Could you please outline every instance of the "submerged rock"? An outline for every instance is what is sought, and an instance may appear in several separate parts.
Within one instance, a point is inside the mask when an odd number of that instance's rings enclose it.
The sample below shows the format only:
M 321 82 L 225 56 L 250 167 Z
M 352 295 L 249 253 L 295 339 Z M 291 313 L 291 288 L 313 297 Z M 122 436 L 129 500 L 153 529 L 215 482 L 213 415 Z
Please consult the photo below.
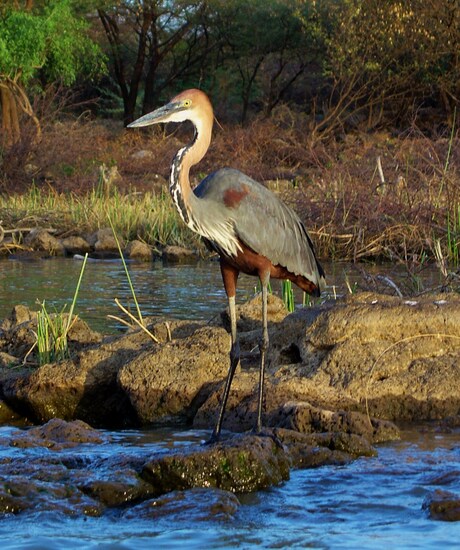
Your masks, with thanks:
M 437 490 L 427 496 L 422 506 L 423 509 L 428 511 L 431 518 L 435 520 L 444 521 L 460 521 L 460 495 L 447 491 L 441 490 Z
M 253 435 L 240 435 L 212 445 L 204 446 L 158 457 L 145 464 L 142 470 L 142 477 L 152 485 L 159 495 L 174 490 L 182 490 L 197 487 L 213 487 L 236 493 L 250 492 L 276 485 L 289 478 L 290 462 L 289 457 L 280 445 L 271 437 L 264 437 Z
M 158 519 L 172 516 L 178 519 L 183 518 L 187 522 L 225 521 L 233 518 L 239 507 L 239 500 L 232 492 L 211 488 L 196 488 L 186 491 L 173 491 L 165 495 L 146 501 L 134 506 L 124 513 L 123 517 L 128 520 L 137 519 Z

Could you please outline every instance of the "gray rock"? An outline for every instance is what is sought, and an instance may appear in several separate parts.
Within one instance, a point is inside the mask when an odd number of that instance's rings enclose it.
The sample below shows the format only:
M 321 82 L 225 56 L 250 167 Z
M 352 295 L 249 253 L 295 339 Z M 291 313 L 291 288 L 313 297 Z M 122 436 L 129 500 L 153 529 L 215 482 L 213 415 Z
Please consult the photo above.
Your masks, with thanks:
M 79 236 L 70 236 L 62 240 L 63 245 L 67 254 L 71 255 L 78 254 L 82 254 L 89 253 L 91 249 L 89 244 L 83 237 Z
M 25 245 L 35 250 L 44 251 L 54 256 L 61 256 L 65 254 L 65 250 L 63 244 L 57 239 L 44 229 L 35 228 L 25 237 L 24 241 Z

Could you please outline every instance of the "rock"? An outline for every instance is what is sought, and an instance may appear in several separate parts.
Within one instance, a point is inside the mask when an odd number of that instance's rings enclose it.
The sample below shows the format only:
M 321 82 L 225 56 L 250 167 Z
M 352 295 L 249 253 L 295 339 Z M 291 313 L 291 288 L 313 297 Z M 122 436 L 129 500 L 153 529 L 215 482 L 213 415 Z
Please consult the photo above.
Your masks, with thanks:
M 142 241 L 134 240 L 129 243 L 125 250 L 125 254 L 131 259 L 143 261 L 152 261 L 152 251 L 151 247 Z
M 0 425 L 24 425 L 28 422 L 20 415 L 15 412 L 7 403 L 0 399 Z
M 425 498 L 422 508 L 423 509 L 428 511 L 431 518 L 435 520 L 444 521 L 460 521 L 460 496 L 449 491 L 437 490 Z
M 166 517 L 172 516 L 178 520 L 183 517 L 186 522 L 228 521 L 234 517 L 239 507 L 239 500 L 232 492 L 210 488 L 194 488 L 186 491 L 174 491 L 162 496 L 141 503 L 131 508 L 124 513 L 123 517 L 128 520 L 150 519 L 155 520 Z
M 32 371 L 28 370 L 1 373 L 0 386 L 4 399 L 14 410 L 38 423 L 42 423 L 56 417 L 67 420 L 80 419 L 94 426 L 123 427 L 138 425 L 137 417 L 126 395 L 120 388 L 117 382 L 118 370 L 132 358 L 143 351 L 143 346 L 151 346 L 151 340 L 142 331 L 138 330 L 114 341 L 110 341 L 98 347 L 86 348 L 73 354 L 72 358 L 57 363 L 47 364 Z
M 144 480 L 140 479 L 138 473 L 125 467 L 123 470 L 112 473 L 114 479 L 100 479 L 100 474 L 96 474 L 96 479 L 86 481 L 78 487 L 80 490 L 93 499 L 108 507 L 117 507 L 130 503 L 146 499 L 152 496 L 154 492 L 152 486 Z
M 367 293 L 355 295 L 329 309 L 319 316 L 307 330 L 304 342 L 300 347 L 301 358 L 306 363 L 303 374 L 314 383 L 327 385 L 338 393 L 345 404 L 350 399 L 357 408 L 364 409 L 367 403 L 371 415 L 394 420 L 434 419 L 458 413 L 460 406 L 460 343 L 458 339 L 458 328 L 460 321 L 460 299 L 454 295 L 428 296 L 419 297 L 415 302 L 402 299 Z
M 2 352 L 0 352 L 0 369 L 3 368 L 9 368 L 13 366 L 17 366 L 20 362 L 20 360 L 16 357 L 8 353 Z
M 102 228 L 88 238 L 88 242 L 94 249 L 95 253 L 103 257 L 108 255 L 110 256 L 119 254 L 117 243 L 111 228 Z M 119 238 L 120 245 L 123 249 L 124 244 L 122 240 Z
M 196 259 L 196 254 L 192 251 L 188 249 L 178 246 L 169 245 L 164 248 L 162 254 L 162 258 L 168 262 L 179 263 L 186 263 Z
M 65 486 L 63 483 L 40 479 L 32 479 L 28 477 L 17 475 L 13 478 L 0 478 L 0 513 L 9 513 L 18 514 L 30 511 L 44 511 L 63 514 L 69 516 L 101 516 L 104 508 L 98 503 L 88 498 L 73 486 Z
M 270 437 L 263 437 L 252 435 L 242 435 L 211 445 L 190 448 L 184 451 L 157 457 L 144 465 L 141 476 L 151 484 L 158 495 L 172 491 L 188 489 L 195 487 L 209 487 L 221 489 L 235 493 L 242 493 L 260 490 L 280 483 L 289 478 L 289 457 L 281 447 Z
M 334 411 L 317 408 L 306 402 L 288 402 L 272 415 L 268 421 L 269 426 L 274 426 L 291 429 L 302 433 L 339 432 L 362 436 L 371 443 L 378 443 L 400 439 L 400 431 L 393 423 L 386 421 L 368 417 L 364 414 L 352 411 Z
M 191 421 L 198 407 L 206 400 L 213 388 L 221 382 L 226 375 L 230 342 L 228 333 L 221 327 L 200 326 L 192 334 L 152 348 L 123 365 L 118 376 L 118 383 L 129 399 L 138 417 L 142 424 L 154 423 L 174 423 Z
M 35 228 L 27 235 L 24 241 L 25 245 L 35 250 L 42 250 L 54 256 L 61 256 L 65 254 L 65 250 L 63 244 L 46 230 L 38 228 Z
M 247 338 L 240 333 L 250 332 L 256 330 L 262 333 L 262 298 L 260 293 L 253 298 L 249 300 L 245 303 L 237 306 L 237 327 L 244 344 Z M 282 299 L 275 295 L 269 293 L 267 303 L 267 314 L 269 323 L 278 323 L 284 320 L 288 314 L 288 312 Z M 221 315 L 224 326 L 230 331 L 230 321 L 228 307 Z
M 55 450 L 60 450 L 65 448 L 74 447 L 82 443 L 88 443 L 97 444 L 107 440 L 101 433 L 82 421 L 78 420 L 67 422 L 61 419 L 55 418 L 44 425 L 31 428 L 22 435 L 13 436 L 10 445 L 23 448 L 34 447 L 46 447 Z
M 37 328 L 37 312 L 32 311 L 24 307 L 20 308 L 16 307 L 8 319 L 1 324 L 0 348 L 5 349 L 7 354 L 4 358 L 7 362 L 8 356 L 16 357 L 23 361 L 26 355 L 33 356 L 32 351 L 36 354 Z M 67 336 L 68 343 L 72 350 L 78 349 L 93 344 L 101 342 L 102 336 L 98 333 L 92 330 L 82 319 L 75 317 Z M 67 314 L 64 314 L 62 319 L 67 320 Z M 55 315 L 51 313 L 51 318 Z M 16 358 L 15 363 L 19 362 Z
M 274 437 L 282 443 L 289 455 L 292 467 L 297 468 L 307 468 L 316 467 L 329 464 L 345 464 L 350 462 L 360 456 L 365 456 L 369 457 L 376 456 L 376 451 L 365 438 L 354 434 L 349 434 L 338 432 L 329 432 L 318 434 L 305 434 L 282 428 L 276 428 L 272 430 Z
M 70 236 L 62 240 L 63 245 L 67 254 L 70 255 L 80 254 L 83 255 L 90 252 L 91 248 L 89 244 L 83 237 L 79 236 Z
M 396 426 L 381 420 L 415 420 L 456 418 L 460 410 L 460 342 L 457 334 L 460 317 L 460 299 L 454 295 L 424 296 L 414 304 L 398 298 L 366 293 L 347 299 L 297 311 L 288 316 L 275 297 L 269 326 L 270 346 L 267 356 L 263 425 L 280 426 L 305 432 L 336 431 L 363 436 L 372 443 L 397 438 Z M 57 365 L 46 365 L 34 371 L 4 368 L 0 372 L 0 387 L 5 402 L 16 412 L 37 422 L 44 422 L 56 416 L 69 420 L 79 418 L 97 426 L 109 422 L 111 427 L 129 425 L 193 423 L 195 427 L 211 428 L 215 423 L 229 362 L 230 337 L 223 327 L 196 322 L 173 321 L 159 323 L 150 327 L 160 340 L 154 344 L 139 328 L 101 342 L 100 334 L 93 338 L 87 328 L 77 322 L 71 332 L 71 358 Z M 240 332 L 242 360 L 233 382 L 224 419 L 224 428 L 239 431 L 254 427 L 257 399 L 260 328 L 255 329 L 260 303 L 254 300 L 239 314 Z M 0 350 L 8 364 L 12 357 L 22 360 L 35 342 L 33 313 L 17 307 L 12 315 L 0 324 Z
M 23 305 L 14 306 L 10 315 L 8 319 L 9 323 L 8 328 L 14 325 L 16 326 L 32 320 L 36 319 L 36 312 L 32 311 L 27 307 Z

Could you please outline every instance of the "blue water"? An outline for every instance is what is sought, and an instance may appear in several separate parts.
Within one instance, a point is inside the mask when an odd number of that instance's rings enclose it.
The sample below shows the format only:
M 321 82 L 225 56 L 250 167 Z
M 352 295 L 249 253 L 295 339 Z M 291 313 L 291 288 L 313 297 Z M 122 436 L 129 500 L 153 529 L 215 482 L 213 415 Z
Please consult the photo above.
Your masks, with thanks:
M 316 469 L 292 471 L 290 480 L 277 487 L 254 494 L 239 496 L 240 505 L 233 518 L 224 520 L 190 521 L 187 513 L 173 513 L 153 519 L 125 519 L 121 510 L 110 510 L 98 518 L 89 517 L 71 518 L 45 510 L 33 514 L 7 515 L 0 519 L 0 547 L 7 549 L 49 549 L 80 548 L 84 549 L 197 548 L 312 548 L 335 549 L 415 548 L 426 549 L 459 548 L 460 524 L 433 521 L 421 507 L 425 496 L 438 488 L 460 493 L 460 433 L 441 434 L 436 432 L 411 429 L 404 432 L 402 441 L 380 446 L 377 458 L 361 458 L 346 466 L 328 466 Z M 206 437 L 205 432 L 142 432 L 131 431 L 114 433 L 114 442 L 92 446 L 86 445 L 79 452 L 90 460 L 94 452 L 99 462 L 112 453 L 137 453 L 146 457 L 152 453 L 191 443 Z M 12 451 L 2 446 L 0 453 L 0 475 L 4 463 Z M 447 472 L 458 472 L 457 476 L 450 476 L 445 485 L 440 478 Z M 32 453 L 15 448 L 14 453 Z

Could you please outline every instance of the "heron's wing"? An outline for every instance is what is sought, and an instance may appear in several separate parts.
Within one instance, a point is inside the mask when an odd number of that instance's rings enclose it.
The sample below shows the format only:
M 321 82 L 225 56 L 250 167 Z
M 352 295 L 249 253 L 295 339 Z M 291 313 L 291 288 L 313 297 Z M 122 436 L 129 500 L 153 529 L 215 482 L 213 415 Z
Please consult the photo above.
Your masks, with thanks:
M 225 211 L 225 215 L 231 219 L 237 236 L 244 244 L 256 252 L 266 257 L 275 265 L 280 265 L 295 274 L 304 276 L 317 285 L 322 287 L 324 273 L 315 256 L 313 245 L 303 224 L 296 214 L 270 191 L 262 185 L 237 170 L 225 169 L 217 171 L 207 183 L 209 194 L 217 194 L 214 198 L 219 200 Z

